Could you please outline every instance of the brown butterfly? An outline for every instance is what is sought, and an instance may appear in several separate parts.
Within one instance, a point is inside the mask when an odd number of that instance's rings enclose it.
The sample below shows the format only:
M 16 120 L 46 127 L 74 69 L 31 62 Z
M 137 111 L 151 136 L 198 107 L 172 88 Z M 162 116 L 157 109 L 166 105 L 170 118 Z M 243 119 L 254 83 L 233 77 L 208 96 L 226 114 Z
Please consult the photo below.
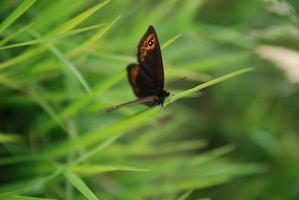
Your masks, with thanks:
M 153 105 L 163 104 L 166 97 L 167 97 L 171 94 L 164 90 L 164 74 L 163 65 L 160 47 L 157 35 L 153 26 L 150 25 L 138 44 L 138 48 L 137 53 L 138 64 L 129 64 L 127 67 L 128 78 L 131 85 L 135 94 L 139 99 L 122 104 L 107 108 L 103 111 L 109 112 L 122 107 L 139 103 L 143 103 L 149 106 L 155 106 Z

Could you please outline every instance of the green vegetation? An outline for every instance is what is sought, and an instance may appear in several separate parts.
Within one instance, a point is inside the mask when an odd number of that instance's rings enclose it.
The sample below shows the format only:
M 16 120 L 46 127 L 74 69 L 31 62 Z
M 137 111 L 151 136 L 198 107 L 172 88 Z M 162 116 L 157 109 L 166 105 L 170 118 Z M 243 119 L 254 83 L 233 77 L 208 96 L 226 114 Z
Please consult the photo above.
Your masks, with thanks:
M 146 0 L 137 1 L 129 0 L 61 0 L 57 1 L 12 0 L 0 1 L 0 199 L 26 200 L 59 199 L 73 200 L 78 199 L 117 199 L 121 200 L 150 199 L 176 200 L 193 199 L 276 199 L 299 199 L 299 103 L 298 83 L 299 79 L 299 5 L 296 1 L 272 0 L 232 0 L 228 1 L 210 0 L 164 0 L 160 1 Z M 158 106 L 149 108 L 142 105 L 126 108 L 109 113 L 98 113 L 104 108 L 135 99 L 126 77 L 126 65 L 136 61 L 136 45 L 147 28 L 151 23 L 155 27 L 160 40 L 165 71 L 166 89 L 172 93 L 166 101 L 163 110 Z

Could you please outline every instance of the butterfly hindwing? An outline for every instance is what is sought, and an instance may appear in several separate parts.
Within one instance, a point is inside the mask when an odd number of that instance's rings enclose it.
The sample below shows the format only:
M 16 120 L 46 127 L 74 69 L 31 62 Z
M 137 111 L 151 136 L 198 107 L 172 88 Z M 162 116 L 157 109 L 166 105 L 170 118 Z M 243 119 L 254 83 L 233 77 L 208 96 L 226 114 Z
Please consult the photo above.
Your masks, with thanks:
M 145 97 L 152 96 L 156 96 L 158 91 L 157 88 L 156 84 L 147 74 L 144 70 L 145 69 L 141 68 L 138 64 L 131 64 L 127 67 L 128 77 L 129 81 L 133 89 L 136 96 L 140 98 Z
M 163 65 L 160 47 L 157 35 L 153 26 L 149 26 L 148 30 L 146 32 L 140 41 L 138 45 L 137 56 L 140 67 L 144 69 L 145 73 L 147 73 L 150 78 L 155 82 L 156 86 L 163 90 L 164 86 L 164 74 Z

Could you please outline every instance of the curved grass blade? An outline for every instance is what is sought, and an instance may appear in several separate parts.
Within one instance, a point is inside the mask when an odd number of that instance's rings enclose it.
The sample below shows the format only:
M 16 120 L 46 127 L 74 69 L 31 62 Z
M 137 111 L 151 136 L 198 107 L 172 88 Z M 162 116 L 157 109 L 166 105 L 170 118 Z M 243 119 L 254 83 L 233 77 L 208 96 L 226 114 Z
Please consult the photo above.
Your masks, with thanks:
M 58 34 L 54 35 L 41 37 L 36 39 L 24 42 L 14 44 L 0 47 L 0 50 L 12 48 L 18 47 L 31 45 L 36 44 L 44 43 L 53 41 L 66 37 L 74 35 L 81 33 L 97 28 L 101 26 L 103 26 L 103 24 L 98 24 L 100 25 L 96 25 L 82 28 L 71 30 L 71 31 Z
M 65 130 L 66 130 L 66 128 L 63 122 L 54 109 L 49 103 L 41 92 L 43 91 L 40 88 L 39 91 L 36 89 L 34 89 L 30 88 L 32 89 L 27 89 L 26 91 L 29 96 L 42 107 L 45 111 L 59 126 Z
M 3 32 L 15 21 L 25 12 L 37 1 L 35 0 L 25 0 L 8 16 L 0 25 L 0 35 Z
M 0 143 L 19 143 L 23 141 L 23 139 L 20 135 L 12 134 L 6 134 L 0 133 Z
M 20 34 L 27 30 L 28 29 L 34 24 L 32 23 L 29 24 L 23 27 L 19 30 L 16 31 L 8 35 L 0 41 L 0 46 L 4 45 L 5 44 L 10 41 L 16 37 Z
M 68 57 L 71 57 L 76 55 L 84 50 L 89 49 L 90 51 L 91 46 L 93 46 L 104 34 L 110 30 L 113 26 L 121 17 L 121 15 L 118 15 L 115 19 L 104 28 L 100 30 L 97 32 L 85 42 L 77 47 L 78 48 L 73 49 L 70 53 L 67 54 Z
M 68 171 L 64 172 L 64 175 L 70 183 L 84 195 L 86 199 L 91 200 L 98 200 L 97 196 L 92 192 L 81 178 L 76 174 L 72 172 Z
M 66 59 L 58 49 L 53 45 L 50 44 L 48 45 L 53 54 L 56 56 L 65 67 L 65 68 L 73 74 L 85 89 L 90 95 L 92 93 L 90 87 L 87 82 L 82 75 L 70 61 Z
M 101 8 L 110 2 L 112 0 L 107 0 L 102 2 L 101 2 L 96 5 L 90 9 L 84 12 L 72 19 L 65 23 L 60 27 L 53 32 L 55 33 L 62 33 L 71 30 L 94 13 L 99 9 Z
M 181 34 L 179 34 L 175 36 L 166 41 L 161 45 L 161 49 L 163 49 L 175 41 L 180 37 L 183 35 Z
M 4 199 L 15 200 L 54 200 L 56 199 L 48 198 L 35 197 L 29 196 L 20 195 L 12 194 L 2 194 L 4 195 L 0 195 L 1 200 L 2 199 L 6 198 Z
M 90 175 L 102 173 L 117 171 L 122 171 L 141 172 L 147 172 L 151 171 L 149 169 L 133 167 L 131 166 L 113 165 L 87 165 L 83 164 L 85 165 L 78 165 L 71 168 L 72 171 L 79 174 L 86 176 L 86 175 Z
M 193 191 L 191 190 L 190 190 L 186 192 L 181 195 L 177 200 L 187 200 Z
M 190 95 L 200 90 L 205 88 L 216 84 L 232 78 L 242 74 L 253 70 L 253 68 L 248 68 L 240 70 L 239 70 L 220 77 L 204 83 L 197 86 L 193 88 L 187 90 L 176 95 L 170 97 L 165 103 L 165 105 L 166 105 L 175 101 L 188 95 Z
M 17 90 L 22 88 L 22 84 L 19 82 L 6 76 L 5 74 L 0 74 L 0 85 L 3 85 L 9 88 L 16 89 L 17 89 Z

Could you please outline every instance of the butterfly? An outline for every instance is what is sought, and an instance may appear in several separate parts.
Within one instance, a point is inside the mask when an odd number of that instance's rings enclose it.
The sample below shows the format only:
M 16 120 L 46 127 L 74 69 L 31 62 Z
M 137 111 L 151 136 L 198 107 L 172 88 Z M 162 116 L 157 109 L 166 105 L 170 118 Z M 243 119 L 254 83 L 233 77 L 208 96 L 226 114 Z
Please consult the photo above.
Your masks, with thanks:
M 133 89 L 134 94 L 139 98 L 136 100 L 104 109 L 104 111 L 109 112 L 120 108 L 125 106 L 137 104 L 142 103 L 148 106 L 152 106 L 161 104 L 163 108 L 164 99 L 170 95 L 170 93 L 164 90 L 164 72 L 161 51 L 157 35 L 154 28 L 151 24 L 139 42 L 137 49 L 137 56 L 138 64 L 136 63 L 129 64 L 127 67 L 127 74 L 129 82 Z

